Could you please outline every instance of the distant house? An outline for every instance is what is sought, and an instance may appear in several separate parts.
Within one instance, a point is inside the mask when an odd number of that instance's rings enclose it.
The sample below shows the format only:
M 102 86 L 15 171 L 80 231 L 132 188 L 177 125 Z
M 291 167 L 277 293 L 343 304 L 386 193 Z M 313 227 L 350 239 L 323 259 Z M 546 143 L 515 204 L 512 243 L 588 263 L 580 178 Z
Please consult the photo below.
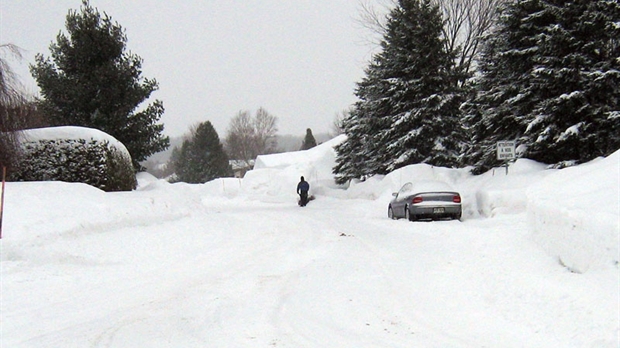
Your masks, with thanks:
M 229 162 L 232 168 L 234 175 L 235 178 L 242 178 L 245 176 L 246 172 L 253 169 L 254 167 L 255 161 L 253 160 L 248 161 L 242 160 L 230 160 Z

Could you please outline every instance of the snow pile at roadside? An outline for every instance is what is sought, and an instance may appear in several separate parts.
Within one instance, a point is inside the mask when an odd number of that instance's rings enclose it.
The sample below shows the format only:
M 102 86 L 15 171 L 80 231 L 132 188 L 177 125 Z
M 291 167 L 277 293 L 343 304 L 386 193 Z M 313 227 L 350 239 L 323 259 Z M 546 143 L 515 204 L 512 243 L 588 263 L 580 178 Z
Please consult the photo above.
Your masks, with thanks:
M 295 188 L 302 174 L 311 185 L 311 194 L 346 199 L 365 199 L 380 202 L 386 206 L 392 196 L 404 183 L 425 180 L 437 180 L 446 182 L 459 191 L 463 199 L 463 218 L 482 217 L 492 217 L 498 214 L 512 214 L 525 212 L 527 204 L 526 190 L 530 185 L 554 171 L 546 170 L 545 165 L 526 159 L 520 159 L 510 165 L 507 172 L 505 168 L 498 168 L 478 176 L 471 175 L 469 168 L 453 169 L 422 164 L 409 165 L 385 175 L 375 175 L 363 181 L 353 180 L 346 185 L 336 185 L 331 171 L 335 165 L 335 153 L 333 146 L 345 140 L 343 135 L 309 150 L 261 156 L 257 158 L 255 169 L 247 173 L 242 183 L 244 193 L 262 200 L 275 201 L 292 201 L 296 198 Z
M 540 164 L 522 159 L 510 166 L 507 176 L 503 168 L 475 177 L 466 171 L 415 164 L 386 175 L 340 187 L 328 179 L 334 163 L 333 147 L 324 144 L 308 151 L 269 156 L 245 179 L 222 178 L 203 184 L 169 183 L 142 172 L 138 177 L 138 189 L 131 192 L 104 192 L 84 184 L 49 182 L 7 182 L 0 256 L 2 287 L 0 347 L 138 347 L 161 346 L 196 347 L 378 347 L 618 347 L 618 266 L 589 263 L 586 274 L 574 274 L 558 264 L 558 257 L 574 271 L 574 256 L 611 255 L 618 244 L 618 179 L 618 154 L 567 170 L 547 170 Z M 467 212 L 462 221 L 417 222 L 388 220 L 386 209 L 391 196 L 404 182 L 431 179 L 446 181 L 460 192 Z M 291 202 L 300 175 L 308 176 L 317 199 L 304 209 Z
M 467 179 L 461 186 L 463 199 L 472 203 L 468 210 L 464 212 L 464 216 L 478 216 L 491 218 L 499 214 L 516 214 L 525 212 L 527 207 L 527 188 L 532 184 L 540 180 L 552 172 L 554 170 L 546 170 L 544 164 L 539 163 L 526 159 L 519 159 L 505 168 L 496 168 L 477 176 L 470 175 Z
M 535 184 L 531 185 L 527 194 L 528 201 L 527 212 L 529 228 L 537 242 L 551 255 L 558 258 L 561 263 L 575 272 L 583 273 L 593 268 L 605 268 L 618 263 L 619 259 L 620 203 L 620 150 L 608 157 L 578 166 L 564 169 L 556 172 Z
M 422 180 L 440 180 L 448 183 L 461 193 L 463 201 L 463 219 L 480 218 L 492 218 L 500 214 L 517 214 L 527 212 L 529 228 L 537 242 L 552 256 L 574 272 L 586 272 L 589 268 L 608 266 L 618 262 L 618 235 L 620 230 L 619 187 L 619 153 L 579 166 L 561 170 L 549 169 L 543 164 L 521 158 L 505 168 L 497 168 L 478 176 L 471 175 L 468 169 L 452 169 L 420 164 L 407 166 L 384 176 L 376 175 L 363 181 L 353 180 L 346 186 L 335 185 L 331 171 L 335 164 L 334 146 L 344 140 L 342 136 L 307 151 L 259 156 L 255 170 L 249 172 L 242 184 L 244 192 L 264 200 L 277 201 L 292 201 L 295 196 L 295 188 L 301 174 L 311 183 L 311 192 L 316 195 L 330 196 L 342 199 L 364 199 L 376 201 L 378 209 L 386 208 L 392 193 L 397 191 L 404 183 Z
M 467 169 L 451 169 L 420 164 L 407 166 L 384 176 L 378 175 L 363 181 L 353 181 L 345 186 L 335 185 L 331 171 L 335 164 L 334 146 L 345 140 L 343 135 L 309 150 L 261 156 L 257 158 L 255 169 L 247 173 L 244 179 L 223 178 L 199 185 L 181 183 L 171 184 L 144 173 L 138 175 L 138 191 L 110 195 L 84 184 L 55 183 L 13 183 L 13 188 L 7 191 L 7 200 L 13 202 L 29 197 L 30 206 L 11 211 L 15 204 L 7 205 L 7 213 L 30 221 L 19 234 L 20 239 L 34 238 L 41 229 L 57 233 L 81 229 L 86 225 L 99 229 L 123 224 L 139 215 L 145 222 L 174 220 L 205 210 L 205 205 L 212 206 L 216 203 L 235 204 L 248 198 L 264 202 L 294 202 L 297 198 L 295 188 L 302 174 L 311 184 L 311 194 L 319 197 L 371 200 L 377 210 L 386 210 L 392 193 L 397 191 L 404 183 L 422 180 L 439 180 L 447 182 L 461 194 L 463 201 L 463 220 L 494 217 L 498 215 L 527 213 L 529 228 L 534 238 L 546 252 L 573 271 L 585 272 L 593 268 L 607 267 L 618 261 L 618 241 L 620 213 L 619 204 L 619 153 L 576 167 L 559 170 L 548 170 L 543 164 L 521 159 L 510 165 L 507 172 L 504 168 L 498 168 L 477 176 L 471 175 Z M 46 192 L 59 195 L 66 190 L 98 198 L 90 201 L 69 203 L 77 219 L 63 219 L 36 198 L 42 184 Z M 170 193 L 161 196 L 162 190 Z
M 187 216 L 190 211 L 202 208 L 202 202 L 186 192 L 197 189 L 187 185 L 176 186 L 154 178 L 145 190 L 108 193 L 83 183 L 49 182 L 12 182 L 7 184 L 4 213 L 3 230 L 10 233 L 12 241 L 55 238 L 85 230 L 103 231 L 131 224 L 149 224 L 175 220 Z M 49 197 L 55 197 L 59 202 L 51 207 Z M 151 174 L 139 174 L 144 185 L 144 177 Z M 67 218 L 65 211 L 71 212 L 71 218 Z M 8 254 L 3 254 L 2 259 L 6 258 Z M 60 212 L 55 206 L 62 207 Z
M 265 201 L 273 201 L 278 202 L 293 201 L 297 198 L 296 187 L 302 175 L 310 184 L 312 194 L 322 194 L 327 189 L 331 189 L 339 187 L 334 183 L 332 169 L 335 164 L 335 151 L 333 147 L 342 142 L 346 137 L 341 135 L 313 148 L 302 151 L 258 156 L 253 170 L 249 171 L 243 179 L 242 188 L 245 193 Z

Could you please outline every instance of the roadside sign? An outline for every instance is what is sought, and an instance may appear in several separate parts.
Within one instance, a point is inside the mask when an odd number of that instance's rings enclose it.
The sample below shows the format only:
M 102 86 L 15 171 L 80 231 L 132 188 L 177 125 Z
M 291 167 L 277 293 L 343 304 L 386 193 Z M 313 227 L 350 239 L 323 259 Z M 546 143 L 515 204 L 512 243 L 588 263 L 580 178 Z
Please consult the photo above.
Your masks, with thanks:
M 516 141 L 498 141 L 497 144 L 497 159 L 500 160 L 506 161 L 511 160 L 516 158 L 516 154 L 515 149 L 516 145 Z

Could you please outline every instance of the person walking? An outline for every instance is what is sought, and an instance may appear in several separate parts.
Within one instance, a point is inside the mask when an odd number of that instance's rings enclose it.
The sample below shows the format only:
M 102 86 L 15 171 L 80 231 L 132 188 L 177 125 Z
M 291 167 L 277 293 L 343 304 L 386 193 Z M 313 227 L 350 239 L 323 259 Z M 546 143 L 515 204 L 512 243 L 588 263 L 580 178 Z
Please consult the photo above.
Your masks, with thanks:
M 297 186 L 297 194 L 300 195 L 300 199 L 299 204 L 301 207 L 306 206 L 306 205 L 308 201 L 308 192 L 310 187 L 308 182 L 306 181 L 305 180 L 303 176 L 301 176 L 300 181 Z

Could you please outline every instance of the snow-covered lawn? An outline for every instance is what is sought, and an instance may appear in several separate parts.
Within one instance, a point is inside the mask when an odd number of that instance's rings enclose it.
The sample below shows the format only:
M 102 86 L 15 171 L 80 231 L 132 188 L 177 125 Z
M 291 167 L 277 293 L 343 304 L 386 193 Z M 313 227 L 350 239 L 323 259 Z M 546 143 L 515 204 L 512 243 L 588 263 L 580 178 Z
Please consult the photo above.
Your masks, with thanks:
M 55 183 L 7 183 L 1 252 L 1 347 L 21 347 L 618 347 L 620 296 L 618 257 L 620 153 L 566 170 L 546 170 L 539 164 L 519 159 L 505 174 L 504 168 L 475 177 L 465 171 L 416 165 L 345 188 L 335 187 L 330 175 L 335 140 L 304 152 L 258 157 L 256 169 L 242 179 L 217 180 L 201 185 L 169 184 L 141 173 L 138 191 L 108 194 L 83 184 Z M 463 198 L 464 214 L 462 221 L 411 222 L 387 219 L 387 202 L 403 182 L 439 178 L 458 188 Z M 296 205 L 295 185 L 301 174 L 308 178 L 317 199 L 302 209 Z

